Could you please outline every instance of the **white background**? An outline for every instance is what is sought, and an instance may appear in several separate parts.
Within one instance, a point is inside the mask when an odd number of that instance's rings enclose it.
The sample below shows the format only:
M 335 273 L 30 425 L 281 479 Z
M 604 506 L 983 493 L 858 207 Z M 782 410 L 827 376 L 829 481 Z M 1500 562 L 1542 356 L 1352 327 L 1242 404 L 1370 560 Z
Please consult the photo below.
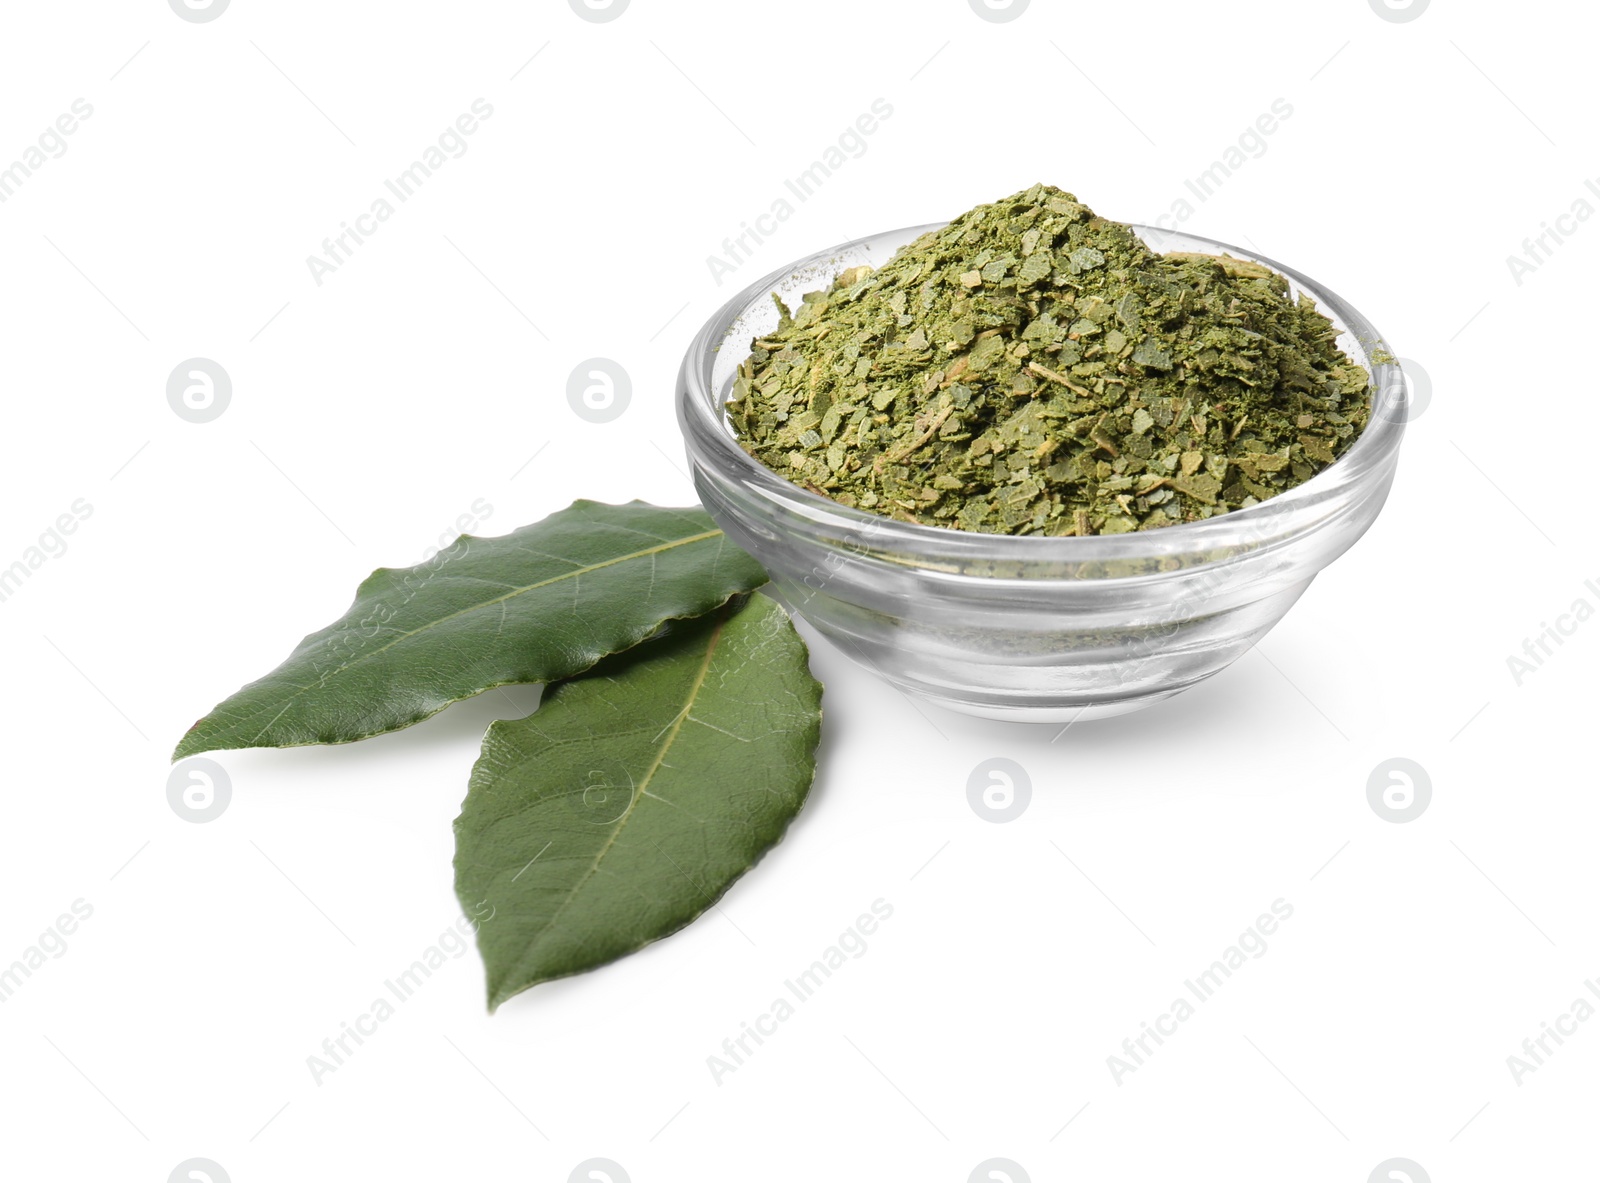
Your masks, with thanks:
M 1587 622 L 1518 686 L 1506 659 L 1600 580 L 1595 534 L 1594 220 L 1518 285 L 1505 261 L 1598 177 L 1588 11 L 1444 0 L 1407 24 L 1382 20 L 1365 1 L 1088 4 L 1039 1 L 1012 23 L 981 21 L 963 0 L 745 5 L 637 0 L 617 21 L 589 24 L 559 0 L 445 6 L 238 1 L 208 24 L 146 1 L 7 5 L 0 42 L 0 167 L 83 97 L 94 115 L 0 207 L 5 412 L 0 567 L 18 559 L 80 497 L 93 514 L 0 608 L 8 766 L 0 858 L 0 965 L 11 962 L 80 897 L 95 912 L 0 1008 L 5 1177 L 162 1182 L 179 1161 L 204 1155 L 236 1181 L 566 1177 L 582 1159 L 609 1157 L 634 1180 L 963 1179 L 984 1159 L 1007 1157 L 1036 1179 L 1365 1181 L 1379 1161 L 1406 1156 L 1436 1181 L 1580 1178 L 1593 1167 L 1600 1022 L 1589 1022 L 1518 1085 L 1505 1062 L 1600 976 L 1594 920 L 1594 680 L 1600 623 Z M 918 707 L 817 642 L 828 716 L 817 789 L 786 841 L 692 928 L 620 964 L 534 990 L 486 1018 L 475 952 L 451 963 L 334 1074 L 315 1084 L 305 1062 L 455 920 L 451 827 L 485 723 L 531 706 L 532 692 L 493 693 L 402 734 L 337 749 L 222 753 L 235 797 L 218 821 L 190 825 L 166 803 L 167 753 L 194 718 L 339 614 L 372 567 L 416 563 L 482 497 L 498 534 L 584 497 L 691 504 L 671 401 L 686 340 L 737 285 L 715 283 L 706 261 L 881 96 L 894 115 L 735 275 L 741 284 L 805 252 L 878 230 L 942 218 L 1044 180 L 1114 217 L 1152 222 L 1279 97 L 1294 115 L 1182 226 L 1287 261 L 1355 302 L 1431 380 L 1433 400 L 1409 431 L 1389 508 L 1260 646 L 1218 678 L 1148 712 L 1069 730 L 989 724 Z M 1105 1061 L 1280 896 L 1293 919 L 1138 1071 L 1116 1084 Z M 714 1084 L 707 1060 L 878 897 L 893 919 L 737 1072 Z M 320 287 L 305 263 L 480 96 L 495 112 L 448 165 Z M 633 377 L 632 406 L 608 425 L 581 421 L 565 401 L 568 372 L 591 356 L 615 358 Z M 1020 761 L 1035 787 L 1023 817 L 997 826 L 968 807 L 968 772 L 995 755 Z M 187 423 L 166 404 L 167 374 L 195 355 L 227 368 L 234 399 L 215 422 Z M 1367 805 L 1367 775 L 1395 755 L 1425 767 L 1435 796 L 1421 819 L 1392 825 Z

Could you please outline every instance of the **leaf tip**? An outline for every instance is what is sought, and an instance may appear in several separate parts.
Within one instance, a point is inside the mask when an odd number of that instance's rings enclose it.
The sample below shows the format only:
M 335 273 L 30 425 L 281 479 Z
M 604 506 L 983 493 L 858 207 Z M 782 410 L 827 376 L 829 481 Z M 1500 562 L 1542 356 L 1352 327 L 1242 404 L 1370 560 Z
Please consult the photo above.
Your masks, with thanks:
M 537 982 L 530 983 L 524 986 L 508 988 L 504 982 L 498 984 L 491 980 L 487 984 L 487 1011 L 490 1016 L 494 1016 L 502 1006 Z
M 198 738 L 197 734 L 204 719 L 196 721 L 177 743 L 170 757 L 170 762 L 175 763 L 187 757 L 208 750 L 210 746 L 202 739 Z

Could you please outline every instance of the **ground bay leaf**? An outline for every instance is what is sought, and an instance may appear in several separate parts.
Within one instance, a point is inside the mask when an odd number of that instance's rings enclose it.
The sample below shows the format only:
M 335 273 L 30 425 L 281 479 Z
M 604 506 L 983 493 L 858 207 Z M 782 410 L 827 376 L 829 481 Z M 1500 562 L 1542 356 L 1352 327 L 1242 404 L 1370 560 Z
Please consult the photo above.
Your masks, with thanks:
M 1368 422 L 1370 375 L 1337 347 L 1338 332 L 1309 299 L 1294 296 L 1285 279 L 1261 263 L 1219 255 L 1155 252 L 1126 225 L 1099 217 L 1069 194 L 1041 185 L 971 211 L 910 243 L 875 273 L 851 269 L 847 302 L 823 291 L 806 296 L 810 328 L 786 320 L 755 343 L 735 382 L 728 415 L 745 449 L 774 471 L 826 497 L 919 524 L 1001 533 L 1116 533 L 1199 520 L 1275 496 L 1335 462 Z M 877 412 L 872 423 L 852 423 L 821 465 L 796 447 L 783 417 L 843 397 Z M 929 432 L 927 414 L 945 394 L 957 410 Z M 1016 420 L 1017 406 L 1041 404 L 1044 421 Z M 1145 478 L 1175 473 L 1180 455 L 1186 481 L 1158 484 Z M 1005 455 L 989 441 L 1016 447 Z

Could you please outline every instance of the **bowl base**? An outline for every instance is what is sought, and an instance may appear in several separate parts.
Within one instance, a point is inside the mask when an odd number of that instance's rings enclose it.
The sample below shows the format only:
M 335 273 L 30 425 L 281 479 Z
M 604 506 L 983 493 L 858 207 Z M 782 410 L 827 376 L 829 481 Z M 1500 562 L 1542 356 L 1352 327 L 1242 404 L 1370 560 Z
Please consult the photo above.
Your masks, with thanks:
M 1016 723 L 1065 724 L 1109 718 L 1138 711 L 1174 696 L 1188 687 L 1180 687 L 1156 692 L 1130 699 L 1073 706 L 1052 705 L 1044 706 L 1016 706 L 945 698 L 908 689 L 907 693 L 948 710 L 973 717 Z

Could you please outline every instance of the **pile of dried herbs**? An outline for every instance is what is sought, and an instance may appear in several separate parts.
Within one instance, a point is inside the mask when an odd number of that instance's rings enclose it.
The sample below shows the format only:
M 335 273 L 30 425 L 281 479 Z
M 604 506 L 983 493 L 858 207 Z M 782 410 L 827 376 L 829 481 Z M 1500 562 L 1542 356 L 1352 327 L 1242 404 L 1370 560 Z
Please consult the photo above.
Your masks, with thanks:
M 728 401 L 731 421 L 744 448 L 778 474 L 842 503 L 907 521 L 992 533 L 1066 535 L 1114 534 L 1192 521 L 1255 504 L 1307 480 L 1341 455 L 1368 421 L 1370 376 L 1336 347 L 1337 330 L 1307 297 L 1291 298 L 1286 280 L 1261 264 L 1225 256 L 1153 253 L 1127 225 L 1100 218 L 1068 193 L 1041 185 L 971 212 L 904 247 L 885 267 L 847 269 L 829 290 L 807 293 L 794 315 L 781 303 L 779 328 L 753 344 Z

